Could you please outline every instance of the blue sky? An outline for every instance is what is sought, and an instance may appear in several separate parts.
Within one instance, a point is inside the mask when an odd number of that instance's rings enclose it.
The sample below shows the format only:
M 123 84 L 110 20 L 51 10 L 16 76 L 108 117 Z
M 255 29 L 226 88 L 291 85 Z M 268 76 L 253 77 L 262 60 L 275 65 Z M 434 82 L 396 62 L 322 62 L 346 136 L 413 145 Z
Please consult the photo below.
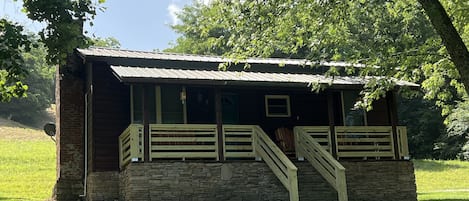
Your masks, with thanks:
M 168 47 L 170 42 L 174 42 L 177 37 L 176 33 L 171 30 L 170 25 L 178 23 L 176 13 L 180 11 L 184 5 L 190 4 L 192 0 L 106 0 L 106 3 L 102 5 L 106 7 L 106 11 L 102 12 L 98 11 L 96 18 L 93 22 L 94 26 L 84 28 L 90 33 L 87 35 L 93 35 L 99 37 L 113 37 L 120 41 L 123 49 L 142 50 L 146 50 L 150 51 L 156 49 L 162 50 Z M 35 32 L 39 31 L 44 25 L 31 22 L 21 11 L 21 0 L 17 2 L 13 2 L 13 0 L 0 0 L 0 17 L 5 17 L 22 24 L 29 30 Z M 206 3 L 209 0 L 198 0 Z

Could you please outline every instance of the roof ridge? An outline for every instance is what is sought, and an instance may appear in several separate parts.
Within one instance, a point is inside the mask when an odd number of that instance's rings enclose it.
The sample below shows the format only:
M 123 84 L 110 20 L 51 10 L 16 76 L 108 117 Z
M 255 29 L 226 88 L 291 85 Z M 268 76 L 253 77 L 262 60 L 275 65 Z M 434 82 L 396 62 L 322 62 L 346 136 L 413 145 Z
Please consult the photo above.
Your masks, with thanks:
M 175 55 L 184 56 L 205 57 L 210 57 L 215 58 L 226 59 L 231 60 L 232 58 L 227 57 L 219 55 L 196 54 L 183 53 L 171 52 L 158 52 L 154 51 L 136 50 L 118 48 L 108 47 L 104 47 L 92 46 L 88 48 L 77 48 L 82 50 L 87 49 L 99 49 L 117 51 L 131 52 L 138 53 L 161 54 L 159 55 Z M 272 57 L 262 58 L 264 57 L 248 57 L 244 59 L 240 59 L 243 61 L 252 59 L 257 60 L 279 60 L 279 61 L 283 60 L 292 61 L 309 61 L 306 59 L 292 58 Z M 325 61 L 320 61 L 322 62 L 327 62 Z
M 326 66 L 347 67 L 347 66 L 354 67 L 365 67 L 365 64 L 355 63 L 351 63 L 343 61 L 329 61 L 319 60 L 317 61 L 305 59 L 279 58 L 273 58 L 275 57 L 268 58 L 254 57 L 250 57 L 243 59 L 238 60 L 228 57 L 216 55 L 202 55 L 181 53 L 163 52 L 146 51 L 138 50 L 131 50 L 118 48 L 100 47 L 92 47 L 83 49 L 77 48 L 78 52 L 84 56 L 104 56 L 102 57 L 111 56 L 133 58 L 158 59 L 166 59 L 175 60 L 194 61 L 217 62 L 228 62 L 251 63 L 269 64 L 288 65 L 299 65 L 303 66 L 314 65 L 322 65 Z

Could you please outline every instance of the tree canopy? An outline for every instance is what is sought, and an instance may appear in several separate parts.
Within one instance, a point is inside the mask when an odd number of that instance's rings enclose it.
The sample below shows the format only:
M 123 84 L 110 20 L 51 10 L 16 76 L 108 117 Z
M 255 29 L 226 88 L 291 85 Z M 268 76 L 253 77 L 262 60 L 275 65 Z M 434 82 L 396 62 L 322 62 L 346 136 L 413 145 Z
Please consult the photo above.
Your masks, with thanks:
M 23 65 L 24 61 L 21 54 L 22 50 L 30 51 L 31 42 L 28 37 L 23 31 L 23 27 L 17 24 L 4 19 L 0 19 L 0 102 L 7 101 L 14 97 L 22 96 L 27 89 L 26 85 L 22 84 L 21 80 L 27 75 L 27 71 Z
M 251 1 L 237 0 L 214 0 L 209 4 L 198 3 L 185 7 L 179 15 L 182 23 L 172 28 L 181 35 L 174 45 L 165 51 L 199 54 L 220 55 L 234 59 L 243 59 L 247 57 L 267 57 L 304 58 L 315 61 L 330 60 L 365 64 L 366 68 L 331 68 L 327 75 L 331 76 L 351 74 L 364 76 L 375 75 L 382 77 L 370 81 L 361 92 L 362 101 L 357 105 L 371 110 L 371 102 L 385 95 L 385 91 L 395 88 L 391 78 L 395 78 L 419 83 L 422 87 L 423 91 L 409 93 L 413 99 L 402 99 L 399 110 L 401 123 L 409 127 L 409 142 L 413 156 L 419 158 L 430 158 L 453 159 L 457 157 L 469 159 L 469 151 L 467 123 L 468 104 L 467 97 L 468 83 L 468 55 L 466 46 L 469 42 L 469 3 L 464 0 L 342 0 L 338 1 L 258 0 Z M 429 100 L 421 100 L 422 95 Z M 401 88 L 400 92 L 409 92 Z M 446 130 L 443 123 L 446 118 Z
M 98 5 L 106 0 L 100 0 L 96 1 L 90 0 L 82 0 L 78 1 L 72 0 L 23 0 L 23 10 L 31 20 L 48 23 L 46 27 L 39 32 L 40 40 L 38 41 L 45 45 L 47 53 L 45 56 L 48 64 L 57 64 L 63 66 L 66 62 L 67 56 L 77 47 L 88 47 L 92 42 L 85 34 L 83 30 L 83 24 L 88 20 L 92 26 L 91 21 L 96 14 L 96 10 L 101 9 Z M 14 22 L 2 18 L 0 21 L 0 102 L 8 101 L 13 97 L 22 97 L 28 88 L 23 82 L 28 71 L 25 67 L 23 55 L 30 51 L 32 43 L 29 37 L 24 31 L 24 27 Z
M 363 100 L 360 105 L 370 109 L 371 101 L 384 96 L 384 91 L 394 87 L 390 77 L 421 83 L 427 98 L 436 100 L 436 104 L 443 108 L 443 114 L 449 114 L 457 101 L 468 95 L 461 81 L 461 74 L 455 66 L 440 36 L 435 30 L 428 18 L 421 4 L 414 0 L 332 1 L 298 1 L 294 0 L 256 1 L 233 0 L 229 1 L 216 0 L 207 5 L 197 3 L 184 9 L 180 16 L 182 23 L 173 27 L 175 31 L 181 34 L 176 44 L 167 51 L 223 55 L 230 58 L 261 57 L 273 57 L 306 58 L 312 60 L 332 60 L 366 64 L 366 68 L 344 70 L 349 74 L 386 76 L 384 78 L 373 80 L 367 84 L 362 92 Z M 467 43 L 467 12 L 460 12 L 469 6 L 462 0 L 448 0 L 443 2 L 446 7 L 451 8 L 450 14 L 458 31 Z M 328 75 L 337 75 L 340 71 L 332 67 Z

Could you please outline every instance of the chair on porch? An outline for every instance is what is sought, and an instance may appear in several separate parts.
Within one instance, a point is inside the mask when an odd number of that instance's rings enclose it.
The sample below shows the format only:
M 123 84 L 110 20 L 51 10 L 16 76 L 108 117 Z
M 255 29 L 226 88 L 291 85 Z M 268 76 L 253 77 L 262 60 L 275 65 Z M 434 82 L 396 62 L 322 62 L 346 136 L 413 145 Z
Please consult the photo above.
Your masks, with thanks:
M 295 147 L 294 134 L 292 130 L 288 128 L 283 127 L 275 129 L 275 133 L 276 141 L 277 141 L 280 148 L 286 155 L 290 156 L 294 156 L 295 154 Z

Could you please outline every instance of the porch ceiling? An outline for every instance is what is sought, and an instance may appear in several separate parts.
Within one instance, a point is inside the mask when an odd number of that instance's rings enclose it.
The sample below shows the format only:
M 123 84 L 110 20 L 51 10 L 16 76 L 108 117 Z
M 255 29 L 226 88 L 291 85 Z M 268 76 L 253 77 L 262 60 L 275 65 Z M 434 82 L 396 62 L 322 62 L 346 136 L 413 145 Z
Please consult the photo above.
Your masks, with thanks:
M 307 86 L 313 83 L 326 84 L 330 84 L 338 86 L 361 85 L 374 78 L 380 78 L 378 77 L 370 77 L 346 76 L 337 76 L 333 78 L 315 74 L 302 74 L 280 73 L 251 72 L 245 71 L 228 71 L 206 70 L 194 70 L 176 69 L 156 68 L 124 66 L 110 66 L 117 78 L 123 82 L 137 82 L 174 83 L 195 82 L 216 85 L 265 85 L 298 86 Z M 417 87 L 420 86 L 410 82 L 395 80 L 396 84 L 400 86 Z

